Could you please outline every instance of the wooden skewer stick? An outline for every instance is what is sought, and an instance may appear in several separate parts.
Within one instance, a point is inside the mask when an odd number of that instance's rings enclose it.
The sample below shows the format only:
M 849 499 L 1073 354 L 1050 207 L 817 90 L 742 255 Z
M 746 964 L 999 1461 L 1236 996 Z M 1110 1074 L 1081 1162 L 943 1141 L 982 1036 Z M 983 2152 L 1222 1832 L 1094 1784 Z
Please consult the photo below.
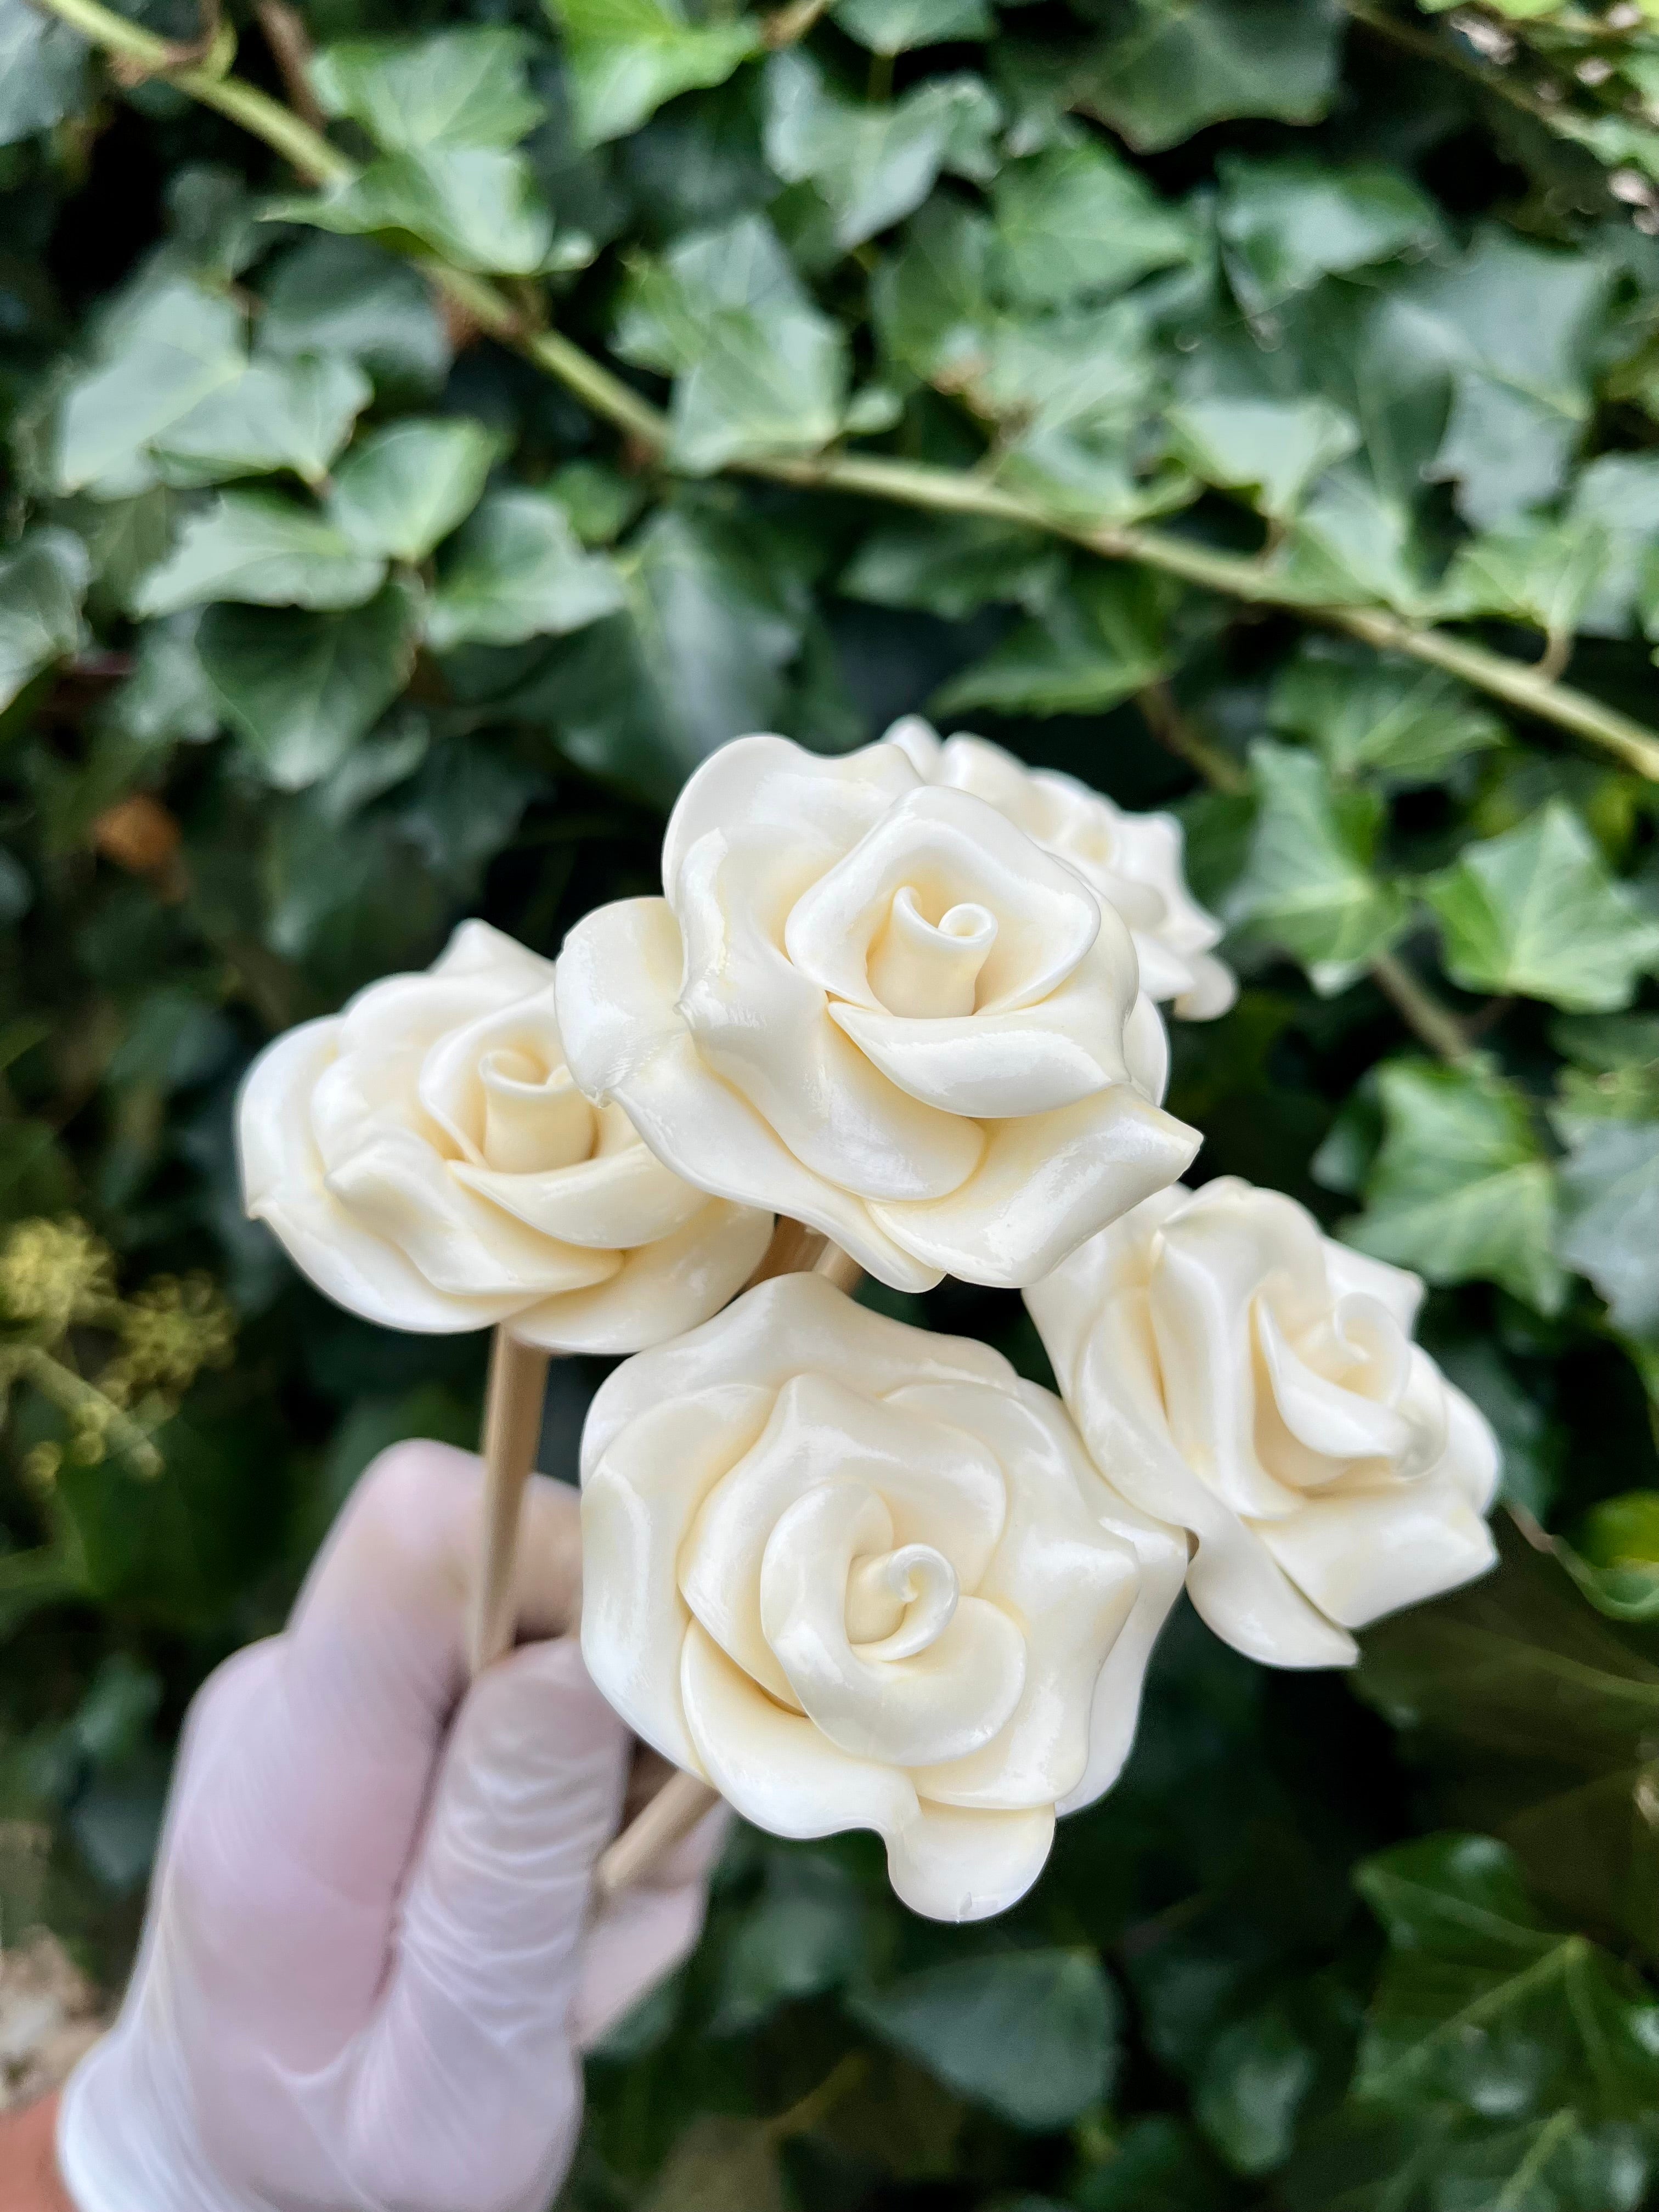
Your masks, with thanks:
M 683 1771 L 673 1774 L 600 1856 L 595 1874 L 595 1899 L 601 1905 L 647 1875 L 719 1802 L 719 1793 L 702 1778 Z M 818 1273 L 850 1295 L 865 1272 L 851 1256 L 821 1234 L 792 1219 L 780 1218 L 767 1253 L 748 1286 L 796 1271 Z
M 482 1557 L 469 1631 L 469 1661 L 474 1676 L 512 1649 L 514 1638 L 514 1578 L 523 1495 L 539 1440 L 549 1352 L 518 1343 L 504 1323 L 495 1328 L 491 1349 L 482 1441 L 484 1471 Z

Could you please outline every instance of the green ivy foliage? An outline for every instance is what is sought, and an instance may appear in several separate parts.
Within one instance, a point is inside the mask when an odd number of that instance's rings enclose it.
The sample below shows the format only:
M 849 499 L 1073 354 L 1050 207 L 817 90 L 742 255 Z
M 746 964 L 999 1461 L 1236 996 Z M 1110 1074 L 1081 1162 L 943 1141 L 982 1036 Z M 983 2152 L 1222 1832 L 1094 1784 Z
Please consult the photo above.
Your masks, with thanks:
M 1177 1026 L 1173 1106 L 1207 1133 L 1200 1165 L 1291 1190 L 1343 1237 L 1426 1278 L 1426 1340 L 1504 1439 L 1504 1563 L 1486 1583 L 1376 1629 L 1352 1680 L 1264 1674 L 1180 1615 L 1158 1657 L 1134 1760 L 1007 1919 L 956 1931 L 902 1913 L 867 1839 L 733 1842 L 696 1957 L 596 2052 L 571 2208 L 903 2212 L 950 2205 L 1104 2212 L 1628 2212 L 1659 2198 L 1659 20 L 1648 7 L 1312 0 L 235 0 L 0 1 L 0 1223 L 87 1221 L 133 1277 L 209 1271 L 236 1308 L 238 1355 L 93 1464 L 15 1358 L 0 1493 L 0 1928 L 44 1914 L 114 1979 L 131 1944 L 179 1717 L 207 1668 L 279 1620 L 325 1528 L 374 1453 L 402 1436 L 476 1433 L 482 1346 L 376 1333 L 324 1305 L 239 1212 L 228 1116 L 239 1073 L 267 1036 L 391 969 L 423 965 L 469 912 L 547 951 L 592 903 L 652 889 L 662 815 L 690 769 L 732 734 L 769 726 L 835 751 L 927 711 L 1185 822 L 1194 887 L 1225 920 L 1242 998 L 1216 1024 Z M 1017 1300 L 948 1285 L 912 1309 L 1043 1368 Z M 567 1472 L 599 1362 L 556 1363 L 543 1464 Z

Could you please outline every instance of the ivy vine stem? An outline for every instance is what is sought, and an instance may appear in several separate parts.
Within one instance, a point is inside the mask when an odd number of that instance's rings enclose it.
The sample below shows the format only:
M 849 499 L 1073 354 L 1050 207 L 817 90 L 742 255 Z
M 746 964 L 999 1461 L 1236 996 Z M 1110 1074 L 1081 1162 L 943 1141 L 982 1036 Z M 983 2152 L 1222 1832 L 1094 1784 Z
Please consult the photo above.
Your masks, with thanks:
M 1097 522 L 1052 509 L 975 473 L 871 454 L 831 452 L 817 457 L 736 458 L 728 471 L 803 488 L 839 492 L 917 509 L 1002 520 L 1067 540 L 1106 559 L 1129 561 L 1247 604 L 1282 608 L 1435 666 L 1501 701 L 1607 751 L 1650 780 L 1659 781 L 1659 732 L 1530 665 L 1431 626 L 1415 625 L 1379 607 L 1311 603 L 1292 591 L 1266 560 L 1225 551 L 1170 531 Z M 196 66 L 179 66 L 173 48 L 95 0 L 33 0 L 103 49 L 228 117 L 279 153 L 306 180 L 324 187 L 345 184 L 357 173 L 356 165 L 289 109 L 241 79 Z M 483 330 L 516 349 L 659 459 L 665 459 L 671 444 L 671 420 L 609 368 L 558 332 L 534 323 L 499 285 L 428 255 L 418 265 Z

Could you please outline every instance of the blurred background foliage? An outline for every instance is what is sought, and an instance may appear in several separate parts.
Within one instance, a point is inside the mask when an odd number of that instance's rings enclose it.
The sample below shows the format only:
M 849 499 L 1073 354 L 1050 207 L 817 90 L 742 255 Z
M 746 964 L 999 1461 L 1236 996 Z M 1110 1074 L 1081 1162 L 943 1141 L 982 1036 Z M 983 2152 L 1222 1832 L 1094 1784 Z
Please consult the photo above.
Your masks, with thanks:
M 1174 1107 L 1207 1133 L 1198 1173 L 1239 1172 L 1294 1193 L 1346 1237 L 1428 1278 L 1427 1339 L 1504 1440 L 1504 1565 L 1485 1584 L 1373 1632 L 1352 1680 L 1263 1674 L 1178 1617 L 1158 1656 L 1133 1763 L 1012 1917 L 957 1932 L 902 1914 L 867 1840 L 733 1843 L 696 1958 L 598 2053 L 571 2204 L 591 2212 L 1075 2207 L 1078 2212 L 1619 2212 L 1659 2198 L 1659 12 L 1507 0 L 1449 13 L 1379 0 L 807 0 L 763 15 L 665 0 L 126 0 L 0 1 L 0 1939 L 46 1922 L 113 1988 L 134 1936 L 179 1718 L 206 1669 L 280 1620 L 324 1528 L 373 1453 L 406 1434 L 475 1435 L 483 1346 L 382 1334 L 325 1306 L 238 1212 L 229 1113 L 239 1073 L 270 1033 L 436 951 L 458 917 L 478 912 L 544 951 L 594 902 L 653 888 L 661 816 L 695 762 L 731 734 L 767 726 L 833 750 L 921 709 L 1186 822 L 1195 887 L 1226 919 L 1244 993 L 1222 1022 L 1178 1029 Z M 951 1285 L 907 1307 L 1043 1370 L 1018 1300 Z M 556 1363 L 542 1464 L 568 1473 L 598 1362 Z

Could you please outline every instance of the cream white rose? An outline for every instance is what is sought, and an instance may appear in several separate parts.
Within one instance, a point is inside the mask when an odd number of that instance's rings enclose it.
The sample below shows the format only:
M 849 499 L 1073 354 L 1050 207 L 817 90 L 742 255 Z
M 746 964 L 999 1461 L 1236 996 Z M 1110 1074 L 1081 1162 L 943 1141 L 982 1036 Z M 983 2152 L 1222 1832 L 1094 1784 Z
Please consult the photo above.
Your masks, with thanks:
M 1211 951 L 1224 933 L 1221 923 L 1194 899 L 1184 877 L 1184 835 L 1180 822 L 1168 812 L 1137 813 L 1123 810 L 1075 778 L 1056 771 L 1031 769 L 1000 747 L 970 733 L 957 733 L 943 741 L 927 721 L 912 715 L 893 724 L 885 738 L 902 746 L 924 780 L 933 785 L 969 792 L 993 805 L 1041 846 L 1070 863 L 1127 921 L 1139 955 L 1142 989 L 1156 1001 L 1173 1001 L 1175 1013 L 1186 1019 L 1211 1019 L 1226 1012 L 1237 998 L 1237 978 Z
M 1423 1286 L 1417 1278 L 1325 1237 L 1305 1209 L 1286 1196 L 1223 1177 L 1193 1193 L 1179 1187 L 1158 1194 L 1080 1249 L 1026 1297 L 1070 1408 L 1097 1464 L 1141 1509 L 1185 1527 L 1197 1540 L 1187 1584 L 1196 1608 L 1217 1633 L 1255 1660 L 1291 1668 L 1346 1664 L 1357 1656 L 1350 1630 L 1472 1579 L 1494 1564 L 1495 1550 L 1484 1517 L 1499 1478 L 1498 1447 L 1485 1419 L 1411 1339 Z
M 523 1342 L 559 1351 L 631 1352 L 705 1320 L 739 1289 L 764 1254 L 772 1225 L 768 1214 L 718 1201 L 673 1176 L 641 1141 L 618 1107 L 595 1109 L 569 1079 L 555 1012 L 554 965 L 481 921 L 467 921 L 429 972 L 388 977 L 362 991 L 337 1016 L 305 1023 L 276 1040 L 249 1069 L 238 1104 L 238 1134 L 246 1211 L 268 1223 L 298 1267 L 339 1305 L 391 1328 L 429 1332 L 464 1331 L 507 1321 Z
M 709 758 L 685 786 L 668 824 L 663 854 L 664 898 L 626 901 L 588 915 L 571 933 L 560 959 L 559 1020 L 574 1076 L 591 1098 L 619 1101 L 660 1159 L 701 1188 L 810 1223 L 890 1285 L 923 1289 L 945 1273 L 1006 1287 L 1036 1280 L 1087 1236 L 1183 1171 L 1200 1139 L 1159 1108 L 1166 1041 L 1125 923 L 1078 872 L 974 794 L 926 786 L 900 746 L 879 743 L 842 758 L 820 758 L 777 736 L 736 739 Z
M 865 1826 L 884 1836 L 895 1889 L 918 1912 L 958 1921 L 1000 1911 L 1029 1888 L 1048 1855 L 1056 1814 L 1091 1802 L 1115 1780 L 1132 1741 L 1146 1658 L 1186 1568 L 1186 1540 L 1126 1504 L 1097 1474 L 1059 1402 L 982 1344 L 933 1335 L 864 1310 L 820 1278 L 795 1274 L 765 1282 L 692 1334 L 626 1363 L 593 1399 L 582 1443 L 583 1654 L 594 1682 L 640 1735 L 772 1833 L 806 1838 Z

